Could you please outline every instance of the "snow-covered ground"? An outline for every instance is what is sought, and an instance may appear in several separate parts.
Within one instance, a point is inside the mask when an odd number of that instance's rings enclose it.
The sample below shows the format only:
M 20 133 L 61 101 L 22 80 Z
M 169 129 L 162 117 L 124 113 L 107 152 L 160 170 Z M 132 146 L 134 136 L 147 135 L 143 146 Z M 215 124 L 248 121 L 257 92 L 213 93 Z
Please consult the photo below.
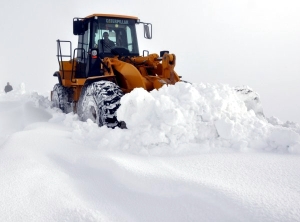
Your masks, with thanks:
M 98 127 L 90 121 L 82 123 L 75 114 L 63 114 L 59 110 L 52 108 L 47 93 L 26 92 L 24 85 L 7 94 L 0 92 L 0 221 L 31 221 L 164 221 L 262 221 L 300 221 L 300 127 L 297 123 L 289 122 L 283 123 L 275 117 L 264 117 L 263 112 L 263 104 L 259 104 L 259 96 L 254 92 L 247 93 L 247 86 L 241 90 L 222 84 L 192 84 L 178 83 L 174 86 L 164 87 L 158 91 L 149 93 L 141 89 L 137 89 L 122 98 L 118 117 L 126 122 L 128 129 L 110 129 L 106 127 Z

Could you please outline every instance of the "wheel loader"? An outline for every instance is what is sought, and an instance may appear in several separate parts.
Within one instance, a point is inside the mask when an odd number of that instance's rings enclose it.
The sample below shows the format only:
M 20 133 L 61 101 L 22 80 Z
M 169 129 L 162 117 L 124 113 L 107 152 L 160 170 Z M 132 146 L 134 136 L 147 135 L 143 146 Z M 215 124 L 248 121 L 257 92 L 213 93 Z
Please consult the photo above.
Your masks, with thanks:
M 57 55 L 59 66 L 59 70 L 52 75 L 59 80 L 51 92 L 51 96 L 52 106 L 60 109 L 65 113 L 73 112 L 78 114 L 79 118 L 84 121 L 90 119 L 100 126 L 105 125 L 110 128 L 120 127 L 121 128 L 126 128 L 126 123 L 117 119 L 117 110 L 120 106 L 120 100 L 123 95 L 130 92 L 136 88 L 141 87 L 148 91 L 161 88 L 164 85 L 174 84 L 180 80 L 180 76 L 176 73 L 174 69 L 176 61 L 176 56 L 168 51 L 161 51 L 159 55 L 155 53 L 151 54 L 145 49 L 140 56 L 138 43 L 136 26 L 141 25 L 141 30 L 143 30 L 144 38 L 148 39 L 152 39 L 152 24 L 143 22 L 137 17 L 133 16 L 109 14 L 93 14 L 83 18 L 73 18 L 73 34 L 78 36 L 78 46 L 72 50 L 72 41 L 57 40 Z

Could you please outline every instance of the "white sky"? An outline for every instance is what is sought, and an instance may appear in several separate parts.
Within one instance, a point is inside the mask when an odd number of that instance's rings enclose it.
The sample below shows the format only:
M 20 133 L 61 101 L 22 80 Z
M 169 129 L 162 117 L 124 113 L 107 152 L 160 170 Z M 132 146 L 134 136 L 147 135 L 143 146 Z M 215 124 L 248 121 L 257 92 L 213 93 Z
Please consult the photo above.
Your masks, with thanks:
M 225 1 L 221 0 L 205 1 L 161 1 L 155 0 L 146 5 L 143 1 L 132 0 L 122 1 L 107 1 L 91 0 L 87 2 L 68 0 L 61 1 L 51 0 L 40 1 L 26 0 L 22 1 L 12 0 L 1 4 L 0 13 L 2 34 L 0 38 L 1 53 L 0 86 L 4 87 L 8 80 L 14 87 L 24 82 L 29 89 L 50 92 L 57 80 L 52 75 L 58 68 L 56 53 L 56 39 L 73 40 L 73 47 L 76 47 L 76 38 L 72 34 L 72 17 L 82 17 L 96 12 L 135 15 L 144 21 L 153 23 L 153 37 L 151 41 L 140 39 L 140 51 L 146 49 L 153 53 L 157 53 L 161 50 L 169 50 L 177 56 L 177 63 L 176 70 L 184 79 L 197 83 L 224 83 L 232 86 L 247 85 L 258 92 L 264 105 L 264 111 L 267 116 L 275 116 L 284 121 L 293 121 L 300 122 L 300 105 L 299 100 L 300 94 L 299 81 L 300 65 L 299 61 L 300 49 L 299 41 L 300 37 L 300 2 L 296 0 L 281 1 L 277 0 L 237 0 Z
M 75 114 L 63 114 L 59 110 L 50 108 L 50 101 L 41 93 L 29 93 L 24 86 L 6 94 L 0 91 L 0 221 L 15 222 L 65 221 L 69 222 L 124 221 L 137 222 L 141 221 L 176 222 L 186 221 L 263 222 L 283 221 L 288 222 L 300 221 L 300 124 L 281 124 L 274 118 L 267 120 L 258 115 L 261 110 L 260 104 L 250 104 L 253 94 L 238 96 L 232 88 L 227 85 L 217 84 L 191 84 L 178 83 L 174 86 L 164 87 L 158 91 L 148 92 L 138 89 L 122 98 L 118 116 L 127 123 L 128 129 L 124 130 L 99 127 L 90 121 L 82 123 Z

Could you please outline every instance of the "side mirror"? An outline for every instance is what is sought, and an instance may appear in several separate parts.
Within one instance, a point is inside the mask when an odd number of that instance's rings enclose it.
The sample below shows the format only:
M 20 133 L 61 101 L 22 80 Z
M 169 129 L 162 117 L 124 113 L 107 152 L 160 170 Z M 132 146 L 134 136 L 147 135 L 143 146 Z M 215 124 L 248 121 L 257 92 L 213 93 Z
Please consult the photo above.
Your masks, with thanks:
M 145 24 L 144 22 L 144 37 L 147 39 L 152 39 L 152 24 L 149 23 Z
M 78 18 L 74 18 L 73 21 L 73 34 L 76 35 L 83 35 L 86 30 L 87 30 L 85 26 L 86 26 L 83 19 Z

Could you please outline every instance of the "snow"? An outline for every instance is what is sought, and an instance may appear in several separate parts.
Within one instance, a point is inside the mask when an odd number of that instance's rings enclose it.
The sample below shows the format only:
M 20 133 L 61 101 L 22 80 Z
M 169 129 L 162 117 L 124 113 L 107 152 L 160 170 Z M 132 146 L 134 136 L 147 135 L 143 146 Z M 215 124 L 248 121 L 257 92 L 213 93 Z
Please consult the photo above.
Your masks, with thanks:
M 51 108 L 49 93 L 26 92 L 24 84 L 6 94 L 0 91 L 0 221 L 163 221 L 300 221 L 300 125 L 294 122 L 282 122 L 274 116 L 266 117 L 263 113 L 263 105 L 259 100 L 259 94 L 247 86 L 233 87 L 223 84 L 196 84 L 178 83 L 174 86 L 163 87 L 150 93 L 138 88 L 122 97 L 118 118 L 126 122 L 128 129 L 110 129 L 104 126 L 99 128 L 92 121 L 82 122 L 74 113 L 64 114 L 56 108 Z

